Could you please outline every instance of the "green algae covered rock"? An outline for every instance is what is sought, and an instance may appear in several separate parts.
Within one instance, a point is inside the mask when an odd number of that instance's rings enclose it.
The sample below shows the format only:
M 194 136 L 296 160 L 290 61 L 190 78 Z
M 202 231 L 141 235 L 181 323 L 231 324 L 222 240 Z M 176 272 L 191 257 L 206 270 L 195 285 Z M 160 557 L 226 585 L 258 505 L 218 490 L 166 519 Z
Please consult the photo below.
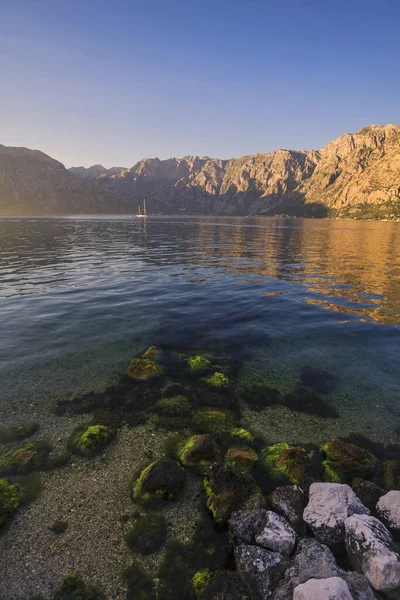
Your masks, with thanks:
M 153 378 L 160 376 L 163 372 L 163 367 L 159 365 L 153 361 L 149 359 L 141 358 L 133 358 L 129 366 L 127 371 L 127 375 L 133 379 L 141 381 L 146 381 Z
M 321 452 L 325 455 L 326 459 L 322 462 L 321 467 L 322 476 L 324 481 L 334 483 L 346 483 L 350 484 L 354 478 L 359 477 L 365 479 L 369 479 L 372 475 L 373 468 L 378 460 L 369 452 L 353 444 L 334 439 L 334 441 L 321 446 Z
M 185 416 L 189 414 L 191 410 L 191 405 L 189 400 L 185 396 L 181 395 L 176 395 L 178 396 L 174 396 L 160 399 L 156 404 L 156 411 L 166 416 Z
M 202 466 L 208 465 L 214 462 L 218 462 L 220 458 L 220 453 L 219 448 L 214 439 L 208 434 L 201 435 L 196 435 L 189 438 L 180 448 L 179 457 L 182 463 L 186 466 L 193 466 L 197 465 Z
M 252 443 L 254 440 L 254 435 L 249 431 L 243 428 L 237 427 L 238 428 L 233 428 L 231 431 L 231 435 L 235 438 L 237 438 L 242 441 Z
M 257 454 L 252 448 L 244 447 L 235 447 L 228 449 L 225 459 L 225 462 L 235 470 L 244 471 L 249 471 L 257 464 L 259 459 Z
M 383 465 L 383 485 L 386 490 L 400 490 L 400 460 L 386 460 Z
M 216 523 L 223 524 L 227 522 L 233 512 L 239 510 L 245 502 L 258 493 L 258 487 L 252 475 L 248 473 L 238 473 L 232 470 L 228 465 L 222 464 L 213 464 L 208 469 L 204 481 L 204 487 L 207 507 L 211 512 Z
M 197 355 L 193 357 L 192 357 L 187 360 L 188 370 L 192 372 L 200 372 L 211 368 L 212 364 L 211 361 L 202 356 L 198 355 Z
M 48 455 L 50 451 L 50 446 L 43 442 L 38 442 L 34 443 L 28 443 L 22 446 L 9 449 L 5 448 L 0 451 L 0 474 L 24 474 L 43 467 L 46 463 Z
M 230 386 L 230 381 L 228 377 L 222 373 L 216 371 L 213 375 L 205 379 L 206 383 L 215 389 L 222 389 L 226 388 Z
M 229 435 L 233 429 L 234 421 L 233 416 L 229 413 L 214 409 L 200 409 L 194 413 L 193 422 L 194 427 L 200 432 L 209 433 L 216 436 Z
M 292 484 L 299 484 L 311 476 L 311 464 L 310 459 L 307 453 L 303 448 L 290 446 L 286 443 L 277 443 L 264 449 L 261 454 L 261 459 L 263 464 L 267 469 L 271 475 L 276 477 L 283 476 L 287 478 Z
M 150 360 L 156 357 L 156 356 L 159 352 L 157 346 L 152 346 L 142 355 L 142 359 L 150 359 Z
M 132 527 L 125 536 L 125 540 L 129 548 L 137 551 L 143 554 L 149 554 L 160 549 L 165 540 L 167 533 L 167 524 L 164 516 L 155 514 L 149 514 L 140 518 Z
M 142 471 L 140 475 L 133 485 L 133 499 L 139 499 L 148 500 L 155 496 L 162 496 L 170 500 L 175 499 L 183 485 L 184 481 L 184 471 L 180 465 L 175 461 L 169 458 L 164 457 L 152 463 Z
M 112 440 L 113 434 L 113 430 L 105 425 L 93 425 L 83 429 L 79 428 L 71 437 L 70 443 L 71 451 L 87 456 L 92 456 L 104 449 L 105 446 Z
M 26 423 L 28 424 L 15 425 L 8 427 L 0 427 L 0 443 L 5 443 L 20 440 L 31 436 L 39 430 L 39 423 Z
M 56 591 L 52 600 L 106 600 L 106 596 L 96 587 L 89 584 L 85 584 L 79 576 L 75 573 L 71 573 L 65 577 L 61 585 Z
M 21 499 L 21 493 L 20 488 L 18 484 L 11 484 L 8 480 L 4 479 L 0 479 L 0 528 L 4 525 L 6 521 L 13 513 L 18 507 L 20 503 Z
M 209 569 L 202 569 L 194 574 L 192 581 L 193 588 L 196 598 L 199 600 L 205 588 L 208 581 L 212 576 L 212 575 Z

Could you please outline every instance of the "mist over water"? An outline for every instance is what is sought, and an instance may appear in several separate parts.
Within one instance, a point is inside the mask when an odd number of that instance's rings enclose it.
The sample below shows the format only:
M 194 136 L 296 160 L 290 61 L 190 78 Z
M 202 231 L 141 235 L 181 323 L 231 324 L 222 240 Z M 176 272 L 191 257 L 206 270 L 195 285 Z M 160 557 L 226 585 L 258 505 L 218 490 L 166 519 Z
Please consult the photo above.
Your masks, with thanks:
M 48 410 L 52 402 L 109 386 L 126 368 L 131 358 L 153 344 L 193 348 L 213 348 L 226 358 L 237 362 L 239 388 L 263 382 L 289 393 L 300 385 L 314 391 L 320 399 L 297 406 L 295 398 L 285 406 L 267 406 L 255 415 L 251 407 L 243 413 L 249 424 L 263 429 L 271 440 L 291 437 L 290 441 L 318 441 L 335 435 L 356 433 L 380 442 L 397 442 L 400 423 L 400 327 L 400 223 L 372 222 L 201 217 L 139 219 L 119 217 L 78 217 L 74 218 L 13 218 L 0 219 L 0 417 L 9 420 L 33 402 L 37 412 Z

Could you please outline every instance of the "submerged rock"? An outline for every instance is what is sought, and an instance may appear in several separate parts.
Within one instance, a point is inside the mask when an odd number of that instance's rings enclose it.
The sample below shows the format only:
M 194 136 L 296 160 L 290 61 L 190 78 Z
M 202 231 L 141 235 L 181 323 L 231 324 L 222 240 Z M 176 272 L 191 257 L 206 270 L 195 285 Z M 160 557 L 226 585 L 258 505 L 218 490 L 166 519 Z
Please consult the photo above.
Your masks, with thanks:
M 380 497 L 384 495 L 385 491 L 381 487 L 374 483 L 360 478 L 356 478 L 352 481 L 351 486 L 353 490 L 362 503 L 371 511 L 373 511 Z
M 399 534 L 400 532 L 400 490 L 392 490 L 380 498 L 376 506 L 377 514 L 390 530 L 394 533 Z
M 209 433 L 216 436 L 220 436 L 229 435 L 234 425 L 234 417 L 229 413 L 214 409 L 201 409 L 196 411 L 193 418 L 194 427 L 201 433 Z
M 200 372 L 211 368 L 212 364 L 211 361 L 202 356 L 198 355 L 197 355 L 193 357 L 192 357 L 187 360 L 188 368 L 191 372 Z
M 244 447 L 240 448 L 235 447 L 228 449 L 225 460 L 227 464 L 236 470 L 248 471 L 252 469 L 258 462 L 258 456 L 256 452 L 251 448 Z
M 221 389 L 229 387 L 231 383 L 228 377 L 222 373 L 216 371 L 213 375 L 205 379 L 206 383 L 212 387 L 216 389 Z
M 151 346 L 142 356 L 143 359 L 150 359 L 150 360 L 154 358 L 159 354 L 159 348 L 158 350 L 157 346 Z
M 304 511 L 303 516 L 304 520 L 310 527 L 317 540 L 329 546 L 333 547 L 344 542 L 344 523 L 347 518 L 354 514 L 369 514 L 370 512 L 359 500 L 352 489 L 347 484 L 323 483 L 313 483 L 310 488 L 309 497 L 309 501 Z
M 217 523 L 226 523 L 233 512 L 239 510 L 248 499 L 257 493 L 258 489 L 254 478 L 248 473 L 236 473 L 231 468 L 226 465 L 214 464 L 209 467 L 204 482 L 204 487 L 207 498 L 207 507 L 212 512 L 214 519 Z
M 200 596 L 200 600 L 250 600 L 246 589 L 237 572 L 233 571 L 224 571 L 213 575 L 208 579 Z
M 45 464 L 50 450 L 50 446 L 43 442 L 36 442 L 34 443 L 27 443 L 22 446 L 9 449 L 5 448 L 0 451 L 0 474 L 24 474 L 43 467 Z
M 331 577 L 333 578 L 321 579 L 311 579 L 295 588 L 293 596 L 293 600 L 353 600 L 353 597 L 346 582 L 342 579 L 338 577 Z
M 345 520 L 345 535 L 346 547 L 349 559 L 354 570 L 363 573 L 373 588 L 383 592 L 391 592 L 400 587 L 400 557 L 394 549 L 393 539 L 389 532 L 379 520 L 371 516 L 361 514 L 351 516 Z
M 296 532 L 300 535 L 304 535 L 306 527 L 305 523 L 303 519 L 303 514 L 305 506 L 305 499 L 303 490 L 298 485 L 292 485 L 288 486 L 282 486 L 275 489 L 269 496 L 270 503 L 273 510 L 287 519 Z
M 400 490 L 400 460 L 386 460 L 383 465 L 383 484 L 385 489 L 389 491 L 394 489 L 396 490 Z
M 145 500 L 149 499 L 154 495 L 159 495 L 164 496 L 168 499 L 175 499 L 184 483 L 184 471 L 180 465 L 175 461 L 169 458 L 162 458 L 154 462 L 144 469 L 136 481 L 133 486 L 133 495 L 134 499 L 141 498 Z
M 182 395 L 177 395 L 175 396 L 163 398 L 157 401 L 155 408 L 155 410 L 165 416 L 186 416 L 190 413 L 191 409 L 190 401 L 186 397 Z
M 336 440 L 320 447 L 326 458 L 321 465 L 321 469 L 324 481 L 339 483 L 346 483 L 350 484 L 355 477 L 367 478 L 372 475 L 372 469 L 378 460 L 369 452 L 353 444 L 338 440 Z
M 163 367 L 151 360 L 146 358 L 133 358 L 128 368 L 127 373 L 128 376 L 134 379 L 144 381 L 159 376 L 163 373 Z
M 310 459 L 306 451 L 300 447 L 292 447 L 285 443 L 277 443 L 262 450 L 262 461 L 265 467 L 268 469 L 272 476 L 277 476 L 282 475 L 289 479 L 290 483 L 297 484 L 302 482 L 311 476 L 311 464 Z
M 128 547 L 141 553 L 142 554 L 149 554 L 160 549 L 165 540 L 167 533 L 167 524 L 164 516 L 155 514 L 148 514 L 138 519 L 127 533 L 125 539 Z
M 192 583 L 196 598 L 200 599 L 202 596 L 204 590 L 208 581 L 212 575 L 209 569 L 204 569 L 195 573 L 192 579 Z
M 242 509 L 243 510 L 251 511 L 259 509 L 268 509 L 268 503 L 266 499 L 262 494 L 263 493 L 259 492 L 252 497 L 243 504 Z
M 18 484 L 11 484 L 8 480 L 4 479 L 0 479 L 0 527 L 2 527 L 10 516 L 15 512 L 19 505 L 21 500 L 21 493 L 20 488 Z
M 189 438 L 180 449 L 179 456 L 180 459 L 185 466 L 198 465 L 208 465 L 215 462 L 218 462 L 220 458 L 220 451 L 218 446 L 210 434 L 204 434 L 202 435 L 196 435 Z
M 288 562 L 281 554 L 264 549 L 257 546 L 247 545 L 236 546 L 235 553 L 236 567 L 239 575 L 244 585 L 245 585 L 252 600 L 265 600 L 270 597 L 278 581 L 283 574 Z
M 72 452 L 73 452 L 87 456 L 91 456 L 100 451 L 113 439 L 113 432 L 109 427 L 102 425 L 93 425 L 84 429 L 80 428 L 76 432 L 72 434 L 69 445 Z
M 262 530 L 263 526 L 267 519 L 267 512 L 265 509 L 261 508 L 250 510 L 244 508 L 241 510 L 233 512 L 229 520 L 229 529 L 233 542 L 237 545 L 243 545 L 254 544 L 256 535 Z
M 230 432 L 233 437 L 245 442 L 249 442 L 250 443 L 254 441 L 254 435 L 249 431 L 243 428 L 237 427 L 238 428 L 233 428 Z
M 292 554 L 296 544 L 297 536 L 294 530 L 285 518 L 271 511 L 267 511 L 266 516 L 261 529 L 255 536 L 255 543 L 274 552 L 278 552 L 283 555 L 288 556 Z
M 65 577 L 62 583 L 55 593 L 53 600 L 106 600 L 106 596 L 96 587 L 92 585 L 84 583 L 76 573 L 71 573 Z
M 15 425 L 8 427 L 0 427 L 0 443 L 6 443 L 23 439 L 31 436 L 39 430 L 39 423 L 26 423 L 28 424 Z

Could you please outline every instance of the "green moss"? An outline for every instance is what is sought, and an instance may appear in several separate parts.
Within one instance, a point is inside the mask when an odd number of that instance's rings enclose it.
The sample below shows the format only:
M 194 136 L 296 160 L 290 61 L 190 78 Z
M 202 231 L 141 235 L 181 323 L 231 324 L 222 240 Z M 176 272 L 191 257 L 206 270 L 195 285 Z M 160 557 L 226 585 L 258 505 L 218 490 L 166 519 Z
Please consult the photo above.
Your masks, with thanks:
M 208 581 L 212 577 L 211 573 L 209 569 L 204 569 L 195 573 L 192 579 L 192 583 L 196 598 L 200 598 L 200 597 L 203 592 Z
M 202 435 L 196 435 L 189 438 L 180 445 L 179 452 L 179 458 L 185 466 L 192 466 L 205 467 L 220 459 L 220 452 L 218 446 L 213 438 L 207 434 Z
M 137 521 L 128 532 L 125 537 L 125 540 L 130 549 L 138 551 L 143 554 L 148 554 L 154 552 L 160 548 L 164 542 L 167 534 L 167 525 L 164 516 L 155 514 L 148 514 Z
M 0 527 L 3 526 L 6 521 L 13 513 L 18 507 L 21 501 L 21 493 L 20 488 L 18 484 L 11 484 L 5 479 L 0 479 Z
M 249 431 L 245 429 L 241 428 L 236 428 L 232 429 L 231 434 L 232 436 L 240 439 L 241 440 L 249 442 L 253 442 L 254 438 L 253 434 Z
M 216 389 L 222 389 L 227 387 L 230 385 L 230 381 L 228 377 L 222 373 L 216 371 L 213 375 L 205 379 L 206 382 L 212 387 Z
M 100 451 L 110 442 L 113 436 L 113 431 L 108 427 L 104 425 L 92 425 L 84 429 L 80 428 L 71 435 L 70 444 L 71 451 L 80 454 L 87 456 L 91 456 Z
M 39 430 L 39 424 L 35 423 L 27 423 L 29 424 L 24 424 L 7 427 L 0 427 L 0 443 L 5 443 L 20 440 L 31 436 Z
M 251 448 L 244 447 L 242 448 L 237 448 L 236 447 L 228 449 L 225 459 L 225 462 L 234 470 L 243 472 L 250 471 L 258 462 L 258 456 L 256 452 Z
M 229 435 L 232 430 L 234 424 L 234 420 L 231 414 L 213 409 L 200 409 L 194 414 L 193 421 L 194 426 L 199 432 L 212 434 L 216 436 L 223 435 Z
M 306 478 L 310 476 L 311 468 L 309 457 L 303 448 L 292 447 L 285 443 L 278 443 L 264 449 L 261 454 L 262 462 L 269 472 L 271 476 L 277 478 L 284 477 L 294 484 L 299 484 Z
M 156 600 L 155 586 L 153 580 L 135 564 L 132 564 L 129 568 L 125 569 L 122 574 L 122 578 L 126 582 L 128 590 L 127 593 L 127 600 Z
M 152 346 L 142 355 L 142 359 L 152 359 L 156 356 L 158 352 L 158 348 L 156 346 Z
M 353 444 L 339 440 L 335 440 L 320 447 L 322 453 L 327 457 L 321 464 L 321 471 L 324 481 L 332 482 L 349 483 L 357 476 L 368 480 L 372 475 L 374 466 L 377 464 L 377 459 L 368 451 Z
M 37 442 L 35 443 L 28 443 L 20 447 L 9 449 L 5 448 L 0 451 L 0 473 L 9 474 L 22 474 L 27 473 L 35 469 L 44 468 L 50 450 L 50 446 L 43 442 Z
M 151 360 L 142 358 L 133 358 L 128 368 L 127 372 L 128 376 L 136 380 L 148 380 L 152 378 L 160 376 L 163 372 L 163 367 Z
M 71 573 L 65 577 L 60 587 L 56 591 L 53 600 L 106 600 L 106 596 L 96 587 L 89 584 L 85 584 L 79 576 L 75 573 Z
M 181 395 L 165 398 L 160 399 L 156 404 L 156 410 L 162 414 L 166 416 L 174 416 L 187 415 L 191 412 L 191 407 L 190 403 L 188 399 Z
M 321 463 L 321 470 L 322 476 L 324 481 L 332 483 L 341 483 L 341 477 L 335 469 L 335 464 L 328 460 L 326 460 Z
M 210 368 L 212 364 L 211 361 L 201 356 L 198 355 L 188 359 L 188 362 L 187 360 L 189 370 L 193 372 L 198 372 L 206 370 Z
M 132 494 L 134 499 L 142 498 L 143 500 L 147 500 L 151 498 L 153 494 L 147 493 L 142 493 L 141 490 L 142 483 L 146 476 L 157 461 L 154 461 L 142 470 L 139 476 L 134 483 L 132 489 Z

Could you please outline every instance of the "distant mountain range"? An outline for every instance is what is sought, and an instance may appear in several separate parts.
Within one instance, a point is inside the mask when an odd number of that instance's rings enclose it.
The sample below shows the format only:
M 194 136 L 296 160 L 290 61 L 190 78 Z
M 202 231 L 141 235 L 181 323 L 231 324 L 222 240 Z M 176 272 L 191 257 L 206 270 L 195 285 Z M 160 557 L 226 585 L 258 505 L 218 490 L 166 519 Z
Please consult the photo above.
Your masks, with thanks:
M 100 165 L 67 169 L 60 163 L 39 151 L 0 146 L 0 214 L 45 214 L 136 213 L 139 203 L 145 198 L 149 214 L 177 214 L 266 215 L 284 214 L 320 217 L 327 216 L 400 219 L 400 125 L 378 126 L 369 126 L 354 134 L 344 134 L 320 150 L 298 151 L 282 150 L 227 160 L 193 156 L 163 160 L 145 158 L 130 168 L 116 167 L 108 169 Z

